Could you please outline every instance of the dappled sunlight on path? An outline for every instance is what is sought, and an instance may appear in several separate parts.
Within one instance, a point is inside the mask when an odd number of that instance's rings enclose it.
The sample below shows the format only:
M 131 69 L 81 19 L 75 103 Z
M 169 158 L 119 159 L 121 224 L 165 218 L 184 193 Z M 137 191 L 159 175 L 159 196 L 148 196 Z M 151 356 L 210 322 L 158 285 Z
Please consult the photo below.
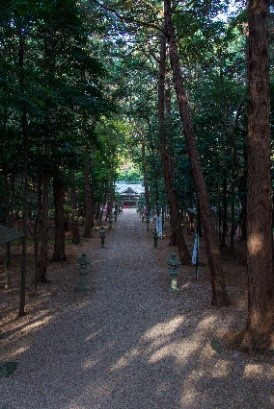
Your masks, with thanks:
M 212 342 L 232 326 L 235 318 L 228 308 L 217 310 L 209 306 L 209 284 L 196 282 L 189 273 L 181 277 L 182 290 L 178 295 L 169 292 L 169 280 L 166 263 L 170 250 L 164 240 L 160 241 L 158 249 L 153 248 L 152 225 L 147 233 L 146 226 L 134 210 L 126 208 L 106 236 L 105 248 L 100 248 L 98 236 L 92 239 L 83 247 L 91 261 L 90 294 L 67 293 L 64 305 L 57 295 L 53 302 L 59 308 L 44 327 L 29 340 L 29 348 L 21 355 L 19 367 L 10 378 L 1 380 L 2 407 L 6 409 L 53 409 L 181 409 L 218 409 L 273 408 L 273 389 L 274 373 L 270 358 L 261 363 L 236 351 L 220 348 Z

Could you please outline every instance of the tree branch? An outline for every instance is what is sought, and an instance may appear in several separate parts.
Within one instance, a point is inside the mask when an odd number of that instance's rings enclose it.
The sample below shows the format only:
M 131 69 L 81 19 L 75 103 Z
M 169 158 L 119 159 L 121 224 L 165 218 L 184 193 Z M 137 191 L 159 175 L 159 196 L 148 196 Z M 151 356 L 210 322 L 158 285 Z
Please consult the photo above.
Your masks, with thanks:
M 164 31 L 160 24 L 159 25 L 155 24 L 155 21 L 157 21 L 157 19 L 150 21 L 144 21 L 136 19 L 131 17 L 125 16 L 116 11 L 114 8 L 107 6 L 103 4 L 98 0 L 90 0 L 92 1 L 105 10 L 106 10 L 116 15 L 117 18 L 124 21 L 131 23 L 138 24 L 138 25 L 147 27 L 152 28 L 164 33 Z

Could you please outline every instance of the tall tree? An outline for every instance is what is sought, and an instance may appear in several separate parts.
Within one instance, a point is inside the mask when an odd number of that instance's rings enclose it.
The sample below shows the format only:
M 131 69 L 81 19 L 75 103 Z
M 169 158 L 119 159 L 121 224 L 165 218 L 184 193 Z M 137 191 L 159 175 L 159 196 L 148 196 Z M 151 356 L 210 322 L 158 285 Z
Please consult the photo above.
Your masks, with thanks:
M 85 218 L 84 231 L 83 236 L 86 238 L 91 238 L 91 230 L 93 226 L 94 222 L 93 221 L 93 211 L 92 194 L 91 187 L 90 170 L 90 166 L 88 161 L 89 159 L 85 162 L 84 169 L 84 179 L 85 201 Z
M 23 316 L 25 312 L 25 296 L 26 286 L 27 264 L 27 225 L 28 203 L 27 201 L 28 185 L 29 140 L 28 123 L 27 112 L 26 105 L 22 97 L 21 112 L 21 128 L 23 143 L 23 230 L 24 236 L 22 239 L 22 247 L 21 270 L 20 297 L 19 310 L 18 315 Z M 20 91 L 22 96 L 25 95 L 26 88 L 25 71 L 25 32 L 26 28 L 23 24 L 19 24 L 18 31 L 19 31 L 19 35 L 18 70 Z
M 181 119 L 183 124 L 183 128 L 188 148 L 188 152 L 191 164 L 193 179 L 196 187 L 201 213 L 204 230 L 204 234 L 209 265 L 211 277 L 212 295 L 212 305 L 229 305 L 229 300 L 226 290 L 224 276 L 221 259 L 218 241 L 218 237 L 214 228 L 214 222 L 210 205 L 208 193 L 203 174 L 201 170 L 200 160 L 190 117 L 188 101 L 184 87 L 184 83 L 182 75 L 172 19 L 171 0 L 164 0 L 165 14 L 165 27 L 169 44 L 170 52 L 170 60 L 173 73 L 173 79 L 177 97 Z
M 55 235 L 54 250 L 52 258 L 53 261 L 62 261 L 66 260 L 65 247 L 65 231 L 64 208 L 64 187 L 61 179 L 56 174 L 53 179 L 53 193 L 54 197 L 55 219 Z
M 270 111 L 269 88 L 269 67 L 268 44 L 269 33 L 268 28 L 268 12 L 269 2 L 265 0 L 250 0 L 248 6 L 249 48 L 248 68 L 249 84 L 248 146 L 248 239 L 247 243 L 248 257 L 248 316 L 246 332 L 243 339 L 242 346 L 251 349 L 269 349 L 274 347 L 274 336 L 273 293 L 272 241 L 272 192 L 270 174 Z
M 158 88 L 158 117 L 160 141 L 160 148 L 159 148 L 167 196 L 170 212 L 170 218 L 171 236 L 170 241 L 171 245 L 177 245 L 182 263 L 190 263 L 191 257 L 185 242 L 182 227 L 182 222 L 179 211 L 176 198 L 176 193 L 173 184 L 171 162 L 171 156 L 169 151 L 168 134 L 168 120 L 170 113 L 168 97 L 165 87 L 166 67 L 166 36 L 164 32 L 161 36 L 160 47 L 159 71 Z

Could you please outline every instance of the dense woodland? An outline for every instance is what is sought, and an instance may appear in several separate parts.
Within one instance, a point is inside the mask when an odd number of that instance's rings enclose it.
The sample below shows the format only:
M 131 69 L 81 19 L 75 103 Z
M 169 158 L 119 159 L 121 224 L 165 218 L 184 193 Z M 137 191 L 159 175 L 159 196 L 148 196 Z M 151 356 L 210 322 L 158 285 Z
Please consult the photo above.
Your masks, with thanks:
M 5 0 L 0 17 L 0 152 L 1 160 L 0 184 L 1 224 L 22 229 L 26 235 L 22 241 L 22 289 L 19 315 L 24 315 L 24 284 L 27 271 L 26 247 L 29 223 L 33 225 L 36 283 L 47 282 L 47 264 L 49 259 L 62 262 L 66 259 L 65 236 L 65 221 L 69 218 L 75 244 L 79 243 L 79 219 L 84 220 L 83 237 L 89 238 L 95 223 L 100 223 L 100 211 L 105 204 L 110 211 L 115 203 L 115 184 L 122 164 L 131 160 L 136 166 L 135 176 L 141 174 L 145 188 L 145 204 L 148 211 L 168 209 L 170 214 L 171 244 L 176 245 L 182 262 L 190 263 L 190 255 L 184 239 L 183 216 L 188 208 L 196 208 L 201 218 L 201 229 L 206 245 L 212 288 L 212 304 L 216 306 L 229 305 L 222 265 L 221 249 L 227 247 L 234 252 L 236 230 L 240 232 L 240 240 L 247 243 L 247 261 L 249 284 L 249 315 L 242 347 L 257 349 L 273 349 L 274 325 L 273 309 L 272 230 L 272 186 L 271 171 L 274 95 L 274 11 L 268 1 L 235 2 L 235 8 L 228 7 L 230 1 L 198 0 L 191 1 L 67 0 Z M 53 255 L 48 250 L 48 230 L 52 218 L 54 222 L 55 238 Z M 6 250 L 8 265 L 10 247 L 8 243 Z

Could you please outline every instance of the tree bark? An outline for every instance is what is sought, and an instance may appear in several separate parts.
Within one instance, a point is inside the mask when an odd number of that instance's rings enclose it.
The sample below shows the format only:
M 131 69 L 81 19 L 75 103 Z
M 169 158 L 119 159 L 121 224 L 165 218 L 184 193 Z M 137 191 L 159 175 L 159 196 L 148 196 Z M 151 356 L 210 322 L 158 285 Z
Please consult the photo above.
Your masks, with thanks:
M 84 176 L 85 196 L 85 215 L 84 232 L 83 236 L 86 238 L 91 238 L 91 232 L 93 221 L 93 213 L 92 198 L 91 189 L 90 172 L 90 168 L 88 163 L 86 163 L 84 169 Z
M 34 247 L 35 269 L 35 276 L 34 283 L 36 287 L 39 280 L 39 255 L 41 239 L 41 228 L 42 206 L 42 201 L 41 172 L 39 172 L 37 178 L 37 212 L 35 221 L 34 234 Z
M 62 183 L 54 176 L 53 183 L 54 204 L 55 208 L 55 237 L 54 250 L 52 258 L 53 261 L 62 261 L 66 260 L 65 247 L 65 228 L 64 205 L 64 193 Z
M 22 248 L 21 264 L 20 285 L 20 297 L 18 315 L 19 317 L 24 316 L 25 312 L 26 279 L 27 273 L 27 232 L 28 196 L 28 172 L 29 150 L 29 137 L 27 116 L 27 112 L 25 103 L 22 97 L 21 113 L 21 129 L 23 141 L 23 221 L 22 230 L 24 234 L 21 240 Z M 19 49 L 18 53 L 19 77 L 19 83 L 20 91 L 22 96 L 25 94 L 25 69 L 24 65 L 25 57 L 25 38 L 23 34 L 23 30 L 21 27 L 19 30 Z
M 227 177 L 225 174 L 223 177 L 222 196 L 222 229 L 221 242 L 221 246 L 224 248 L 226 245 L 226 238 L 228 227 L 228 223 L 227 216 L 228 218 L 227 199 Z
M 145 160 L 146 153 L 146 149 L 145 142 L 143 141 L 141 146 L 142 148 L 142 160 L 144 179 L 144 192 L 146 211 L 146 213 L 149 217 L 150 215 L 151 208 L 150 201 L 149 192 L 147 176 L 146 163 L 146 158 Z
M 13 227 L 12 212 L 14 208 L 14 183 L 15 181 L 14 174 L 10 175 L 12 176 L 5 175 L 5 190 L 6 190 L 5 194 L 6 198 L 5 197 L 6 205 L 4 219 L 2 222 L 8 226 Z M 6 276 L 6 280 L 5 287 L 6 289 L 10 287 L 11 278 L 10 275 L 11 253 L 11 243 L 9 242 L 6 246 L 6 259 L 5 264 Z
M 234 186 L 232 186 L 231 199 L 231 221 L 230 240 L 230 248 L 233 253 L 234 251 L 234 238 L 236 231 L 235 212 L 235 191 Z
M 248 313 L 247 326 L 242 345 L 245 348 L 256 350 L 267 349 L 272 349 L 274 345 L 274 320 L 272 307 L 273 295 L 272 242 L 271 236 L 272 216 L 272 200 L 270 156 L 270 111 L 269 88 L 268 31 L 268 0 L 250 0 L 248 7 L 249 41 L 249 104 L 248 127 L 248 203 L 247 208 L 248 216 L 247 231 L 248 229 L 247 252 L 248 274 Z
M 239 222 L 240 230 L 241 240 L 246 241 L 247 239 L 247 163 L 243 173 L 243 174 L 240 179 L 238 185 L 240 202 L 241 204 L 241 210 L 239 218 Z
M 72 235 L 72 243 L 78 245 L 80 244 L 80 231 L 78 222 L 77 193 L 76 188 L 75 173 L 74 169 L 73 171 L 72 169 L 70 179 L 71 177 L 71 182 L 72 186 L 70 190 L 70 200 L 73 211 L 71 223 Z
M 229 304 L 229 301 L 226 289 L 218 241 L 218 237 L 214 228 L 214 223 L 207 190 L 203 174 L 201 170 L 200 160 L 190 117 L 188 102 L 183 83 L 183 78 L 181 72 L 180 62 L 177 47 L 171 15 L 171 0 L 164 0 L 165 12 L 165 26 L 170 49 L 170 60 L 173 73 L 173 80 L 178 102 L 180 114 L 181 118 L 191 165 L 193 178 L 195 184 L 199 202 L 204 230 L 204 235 L 208 260 L 210 269 L 212 293 L 212 305 L 220 306 Z
M 46 170 L 44 169 L 42 173 L 41 181 L 42 187 L 42 204 L 41 227 L 41 240 L 39 258 L 39 265 L 38 282 L 47 283 L 48 281 L 46 277 L 47 272 L 48 254 L 48 209 L 49 187 L 49 178 Z
M 107 197 L 107 205 L 106 222 L 109 217 L 111 212 L 112 212 L 114 199 L 114 181 L 112 175 L 111 175 L 109 180 L 108 181 L 108 185 L 107 192 L 108 190 Z
M 188 265 L 191 261 L 191 257 L 188 249 L 186 245 L 183 233 L 182 222 L 177 204 L 176 193 L 173 187 L 173 181 L 171 165 L 171 160 L 169 150 L 169 145 L 167 135 L 167 128 L 166 124 L 167 120 L 167 112 L 169 109 L 166 110 L 167 105 L 167 97 L 165 87 L 166 65 L 166 35 L 162 33 L 161 38 L 160 56 L 159 67 L 158 90 L 158 118 L 160 142 L 159 147 L 159 151 L 161 159 L 162 169 L 170 212 L 170 225 L 171 229 L 170 242 L 171 245 L 177 245 L 181 262 Z
M 40 243 L 38 267 L 38 275 L 37 273 L 38 282 L 47 283 L 48 281 L 46 277 L 47 273 L 48 257 L 49 220 L 48 214 L 49 206 L 49 184 L 50 180 L 48 171 L 49 151 L 49 143 L 54 134 L 52 124 L 53 111 L 54 109 L 49 97 L 46 97 L 45 102 L 46 111 L 43 120 L 43 143 L 42 147 L 41 185 L 41 216 Z M 50 78 L 55 75 L 56 61 L 54 34 L 52 30 L 45 29 L 43 34 L 44 50 L 43 60 L 45 65 L 45 70 L 44 74 L 45 78 L 45 86 L 50 90 Z

